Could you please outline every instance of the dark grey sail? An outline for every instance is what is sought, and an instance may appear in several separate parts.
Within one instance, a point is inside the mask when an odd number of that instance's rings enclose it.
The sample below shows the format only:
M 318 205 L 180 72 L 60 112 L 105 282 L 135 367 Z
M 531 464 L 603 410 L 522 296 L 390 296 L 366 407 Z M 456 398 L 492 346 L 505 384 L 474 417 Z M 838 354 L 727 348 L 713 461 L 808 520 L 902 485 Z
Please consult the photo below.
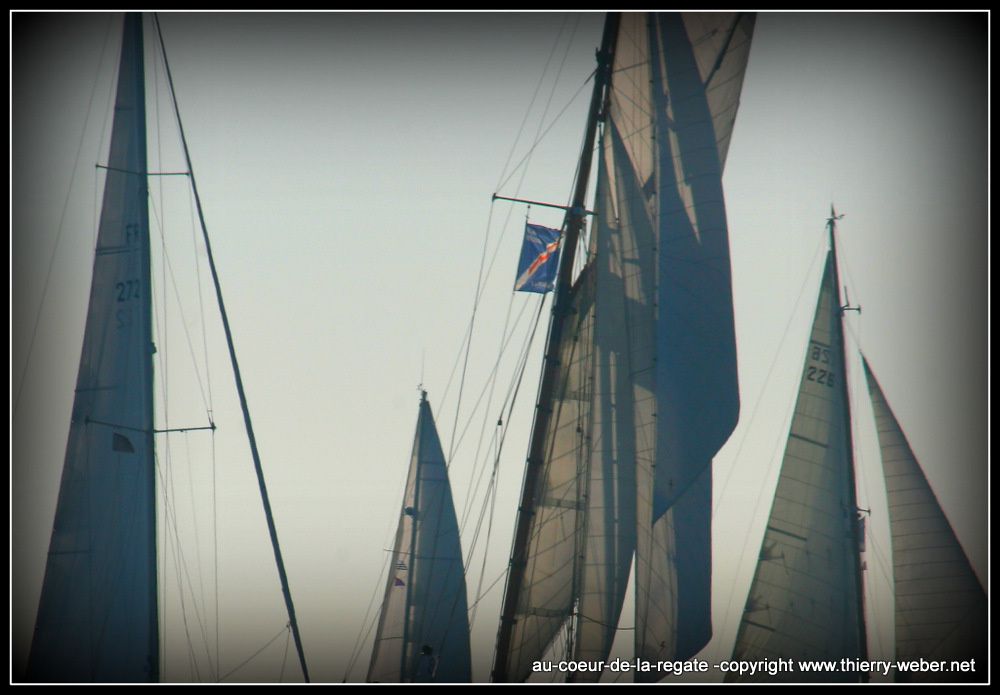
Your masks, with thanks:
M 457 683 L 471 681 L 471 664 L 467 598 L 459 531 L 446 465 L 430 406 L 423 392 L 411 460 L 374 647 L 367 677 L 368 682 L 422 682 Z
M 87 318 L 64 466 L 28 668 L 29 680 L 56 682 L 156 682 L 159 672 L 156 561 L 156 526 L 153 433 L 153 376 L 145 115 L 141 16 L 130 14 L 125 19 L 112 135 Z

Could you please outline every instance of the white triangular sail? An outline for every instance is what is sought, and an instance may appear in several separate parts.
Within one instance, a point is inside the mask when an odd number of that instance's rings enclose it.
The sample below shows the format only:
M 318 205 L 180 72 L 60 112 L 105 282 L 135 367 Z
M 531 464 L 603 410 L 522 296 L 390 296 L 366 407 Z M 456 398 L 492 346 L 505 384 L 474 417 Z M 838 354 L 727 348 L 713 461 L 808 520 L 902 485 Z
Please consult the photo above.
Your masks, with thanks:
M 863 362 L 877 428 L 887 494 L 892 548 L 895 602 L 895 639 L 897 660 L 975 660 L 975 671 L 921 672 L 896 672 L 899 679 L 952 681 L 969 679 L 982 681 L 987 679 L 987 602 L 985 593 L 934 494 L 866 359 Z
M 458 525 L 444 457 L 429 403 L 423 394 L 408 477 L 393 550 L 378 629 L 367 678 L 368 682 L 470 682 L 471 665 L 467 597 Z
M 754 576 L 738 632 L 733 655 L 734 660 L 757 661 L 764 659 L 831 660 L 865 658 L 859 575 L 859 549 L 856 539 L 858 519 L 854 498 L 854 482 L 843 353 L 843 340 L 833 252 L 828 256 L 783 461 Z M 847 671 L 809 673 L 797 670 L 769 676 L 766 671 L 758 676 L 764 681 L 856 680 L 857 674 Z
M 153 438 L 153 378 L 142 27 L 139 15 L 126 16 L 112 136 L 84 338 L 62 478 L 28 668 L 29 680 L 72 682 L 157 681 L 159 672 L 156 566 L 156 527 Z

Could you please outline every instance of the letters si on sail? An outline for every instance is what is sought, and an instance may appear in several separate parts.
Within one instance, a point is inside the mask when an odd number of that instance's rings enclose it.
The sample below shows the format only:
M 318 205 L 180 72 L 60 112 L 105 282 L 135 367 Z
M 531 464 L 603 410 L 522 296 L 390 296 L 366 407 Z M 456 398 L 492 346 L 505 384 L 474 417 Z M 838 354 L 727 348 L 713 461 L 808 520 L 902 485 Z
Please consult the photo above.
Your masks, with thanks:
M 368 682 L 470 682 L 471 666 L 467 598 L 458 526 L 444 458 L 430 406 L 423 393 L 411 460 L 375 642 L 367 678 Z
M 792 658 L 800 660 L 866 659 L 859 580 L 859 548 L 856 541 L 858 519 L 854 494 L 854 477 L 837 278 L 833 251 L 829 252 L 783 461 L 755 572 L 737 636 L 733 659 L 750 661 L 766 658 Z M 856 673 L 842 671 L 812 674 L 822 681 L 856 679 Z M 809 680 L 810 673 L 798 672 L 770 676 L 761 673 L 761 680 L 780 680 L 783 675 L 796 681 Z
M 614 639 L 633 557 L 636 561 L 636 656 L 648 659 L 688 658 L 710 638 L 711 522 L 711 460 L 734 428 L 739 410 L 728 237 L 720 177 L 736 111 L 754 23 L 752 14 L 627 14 L 622 16 L 615 46 L 600 155 L 595 213 L 587 264 L 572 287 L 564 332 L 554 365 L 556 385 L 546 432 L 542 433 L 545 457 L 533 499 L 522 580 L 512 618 L 510 654 L 497 653 L 498 671 L 511 681 L 527 678 L 531 662 L 542 658 L 559 629 L 570 619 L 574 659 L 606 661 Z M 596 678 L 596 674 L 576 674 L 576 679 Z
M 158 680 L 158 641 L 152 379 L 153 375 L 148 213 L 146 190 L 146 157 L 142 27 L 139 15 L 126 16 L 108 165 L 85 331 L 66 453 L 28 669 L 30 681 L 70 681 L 139 682 Z
M 550 292 L 554 286 L 559 260 L 560 230 L 533 224 L 525 223 L 525 233 L 517 273 L 514 290 L 527 292 L 544 293 Z
M 953 681 L 970 676 L 983 681 L 987 672 L 987 604 L 986 595 L 935 496 L 867 361 L 863 363 L 877 428 L 888 502 L 894 578 L 896 659 L 976 660 L 975 672 L 917 672 L 905 674 L 909 680 L 934 680 Z M 905 675 L 897 670 L 897 679 Z

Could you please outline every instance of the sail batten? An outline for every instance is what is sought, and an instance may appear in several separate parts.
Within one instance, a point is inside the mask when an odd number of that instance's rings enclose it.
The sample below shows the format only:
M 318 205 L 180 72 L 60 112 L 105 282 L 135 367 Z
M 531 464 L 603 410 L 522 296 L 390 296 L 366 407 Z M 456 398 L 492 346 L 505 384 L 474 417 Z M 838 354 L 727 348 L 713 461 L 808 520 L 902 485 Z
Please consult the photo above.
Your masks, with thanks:
M 88 311 L 65 460 L 27 674 L 29 680 L 56 682 L 155 682 L 159 675 L 159 651 L 156 568 L 156 521 L 153 431 L 153 361 L 147 192 L 142 24 L 140 15 L 126 15 L 111 140 Z
M 379 622 L 367 678 L 368 682 L 470 682 L 471 672 L 467 595 L 458 525 L 444 457 L 429 403 L 423 394 L 403 502 L 394 543 Z

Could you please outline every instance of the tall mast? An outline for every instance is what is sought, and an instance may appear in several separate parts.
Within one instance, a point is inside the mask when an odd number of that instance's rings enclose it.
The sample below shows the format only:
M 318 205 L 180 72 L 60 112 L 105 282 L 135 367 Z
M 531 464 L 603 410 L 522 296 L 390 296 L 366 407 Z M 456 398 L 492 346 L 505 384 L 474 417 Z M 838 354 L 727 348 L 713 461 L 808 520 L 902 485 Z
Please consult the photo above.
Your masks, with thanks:
M 543 369 L 524 478 L 498 636 L 492 680 L 502 683 L 508 679 L 507 666 L 515 614 L 524 576 L 530 524 L 537 502 L 534 498 L 538 480 L 544 465 L 544 443 L 550 420 L 563 331 L 569 305 L 573 264 L 579 237 L 585 223 L 585 201 L 592 161 L 598 121 L 602 117 L 619 23 L 619 14 L 609 13 L 606 18 L 601 47 L 597 55 L 598 63 L 573 198 L 564 220 L 565 233 L 543 364 Z
M 845 304 L 840 304 L 839 295 L 841 287 L 836 249 L 836 222 L 844 216 L 837 215 L 831 203 L 830 216 L 827 220 L 833 267 L 833 279 L 836 290 L 838 309 L 838 318 L 840 329 L 839 343 L 840 353 L 841 387 L 844 391 L 844 421 L 846 429 L 849 482 L 848 489 L 850 512 L 853 516 L 851 528 L 855 547 L 858 622 L 859 658 L 863 660 L 867 659 L 867 646 L 863 587 L 863 572 L 860 557 L 861 541 L 861 525 L 856 516 L 859 512 L 856 497 L 856 485 L 855 466 L 853 454 L 853 439 L 848 388 L 845 343 L 845 330 L 844 313 L 849 310 L 856 310 L 860 312 L 860 307 L 851 307 L 847 300 L 845 287 Z M 863 675 L 863 680 L 867 682 L 867 677 Z

